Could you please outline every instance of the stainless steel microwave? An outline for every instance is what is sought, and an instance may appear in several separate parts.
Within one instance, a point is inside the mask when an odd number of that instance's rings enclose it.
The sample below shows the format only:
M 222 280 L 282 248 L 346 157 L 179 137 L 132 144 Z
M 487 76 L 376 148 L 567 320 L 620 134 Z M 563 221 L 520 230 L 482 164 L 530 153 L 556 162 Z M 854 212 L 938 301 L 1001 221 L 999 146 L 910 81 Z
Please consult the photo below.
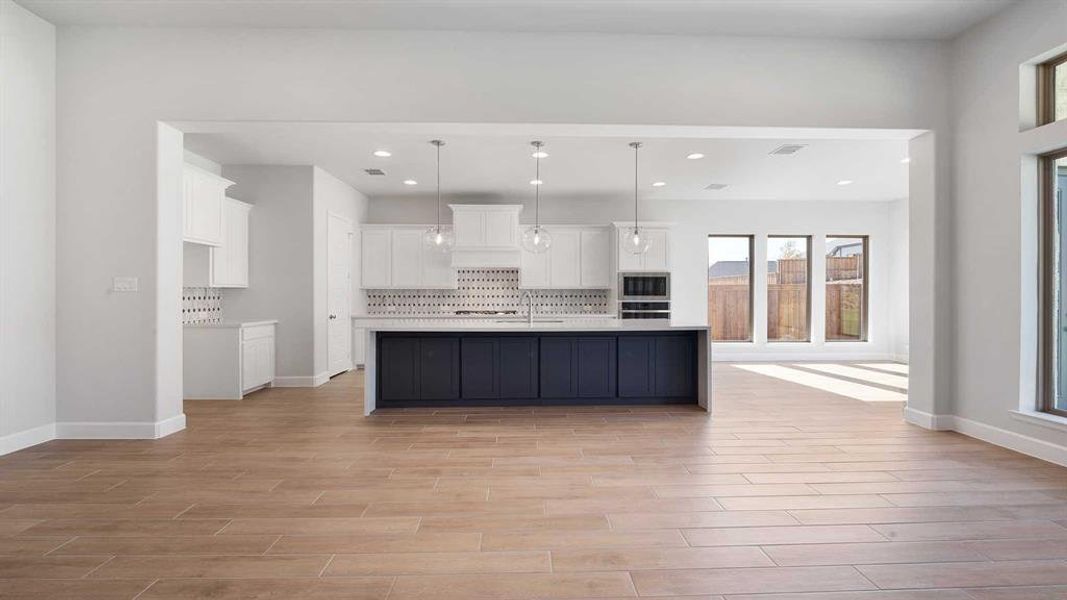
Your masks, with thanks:
M 618 292 L 620 301 L 670 301 L 670 274 L 665 272 L 655 272 L 653 273 L 620 273 L 619 278 L 619 285 Z

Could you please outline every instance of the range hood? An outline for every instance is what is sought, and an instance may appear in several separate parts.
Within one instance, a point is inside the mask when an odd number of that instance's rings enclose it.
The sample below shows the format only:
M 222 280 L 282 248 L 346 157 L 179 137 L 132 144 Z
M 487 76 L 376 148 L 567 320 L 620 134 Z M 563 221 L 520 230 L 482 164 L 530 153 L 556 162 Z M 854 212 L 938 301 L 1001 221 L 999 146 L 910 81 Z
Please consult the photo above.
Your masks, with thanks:
M 455 238 L 455 244 L 452 250 L 452 267 L 457 268 L 518 268 L 520 264 L 520 244 L 519 215 L 522 210 L 522 205 L 484 205 L 450 204 L 453 214 L 453 227 Z

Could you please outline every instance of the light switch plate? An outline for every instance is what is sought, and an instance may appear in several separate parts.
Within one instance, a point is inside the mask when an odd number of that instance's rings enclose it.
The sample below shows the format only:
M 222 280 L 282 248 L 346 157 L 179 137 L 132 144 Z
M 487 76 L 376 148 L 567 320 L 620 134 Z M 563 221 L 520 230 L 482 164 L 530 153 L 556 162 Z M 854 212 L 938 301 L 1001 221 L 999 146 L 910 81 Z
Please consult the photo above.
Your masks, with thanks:
M 112 291 L 115 292 L 139 292 L 139 279 L 136 277 L 114 277 Z

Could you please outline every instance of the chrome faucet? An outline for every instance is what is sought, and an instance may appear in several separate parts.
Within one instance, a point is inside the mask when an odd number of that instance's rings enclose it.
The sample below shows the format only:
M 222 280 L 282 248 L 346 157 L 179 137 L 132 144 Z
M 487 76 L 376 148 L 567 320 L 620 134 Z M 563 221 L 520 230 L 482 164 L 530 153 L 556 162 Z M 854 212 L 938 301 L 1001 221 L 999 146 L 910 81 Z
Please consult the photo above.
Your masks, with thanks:
M 523 293 L 521 301 L 523 304 L 527 304 L 527 309 L 528 323 L 531 327 L 533 323 L 534 307 L 534 301 L 533 296 L 531 291 L 527 290 Z

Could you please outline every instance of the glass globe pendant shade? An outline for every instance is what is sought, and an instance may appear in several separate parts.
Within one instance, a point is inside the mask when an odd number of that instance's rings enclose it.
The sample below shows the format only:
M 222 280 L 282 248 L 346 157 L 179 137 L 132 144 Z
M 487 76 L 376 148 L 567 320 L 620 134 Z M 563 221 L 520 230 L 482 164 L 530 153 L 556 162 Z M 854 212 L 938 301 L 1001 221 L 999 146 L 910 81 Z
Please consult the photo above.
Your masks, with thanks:
M 435 225 L 426 230 L 423 235 L 423 242 L 426 247 L 432 250 L 442 253 L 447 253 L 451 251 L 455 242 L 454 234 L 451 230 Z
M 539 225 L 535 225 L 528 228 L 523 232 L 522 241 L 522 245 L 525 250 L 529 252 L 539 254 L 548 251 L 552 243 L 552 238 L 550 233 L 543 227 Z
M 634 255 L 640 255 L 646 253 L 649 249 L 651 245 L 651 241 L 646 232 L 637 227 L 633 227 L 628 229 L 622 240 L 622 246 L 627 253 Z

